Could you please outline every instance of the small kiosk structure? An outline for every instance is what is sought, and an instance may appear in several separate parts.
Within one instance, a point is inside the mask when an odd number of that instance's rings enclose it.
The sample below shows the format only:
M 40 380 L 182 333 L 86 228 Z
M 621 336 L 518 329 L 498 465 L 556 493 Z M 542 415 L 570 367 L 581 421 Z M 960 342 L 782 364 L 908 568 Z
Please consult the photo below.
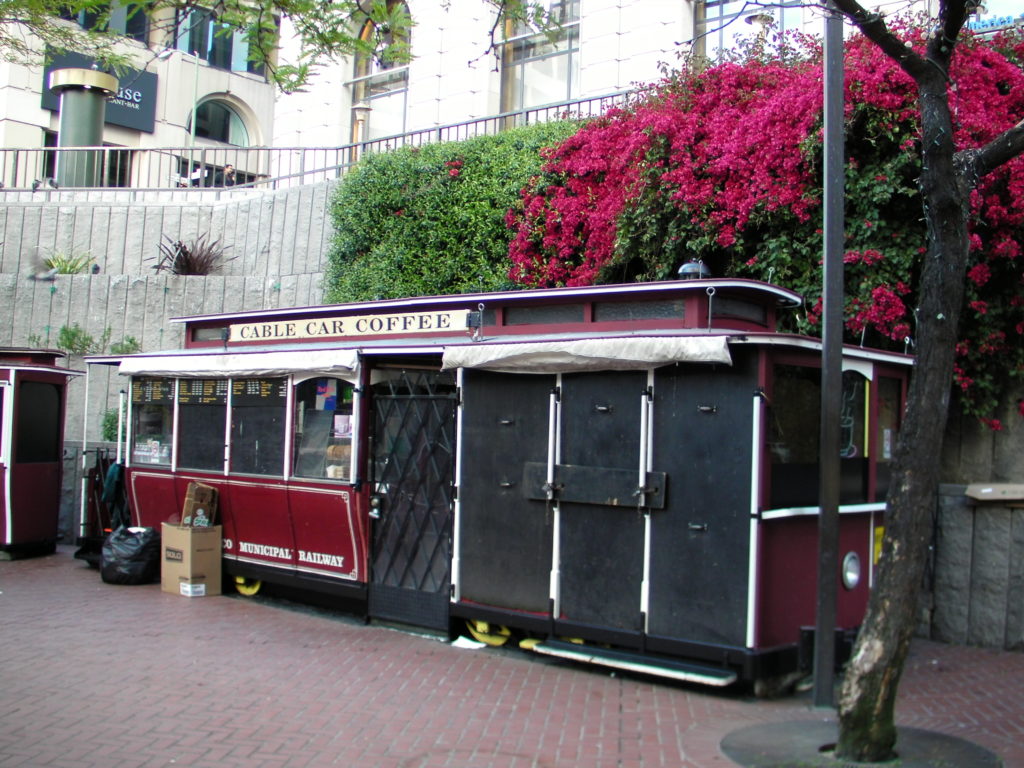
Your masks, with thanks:
M 270 581 L 354 600 L 369 617 L 444 631 L 464 629 L 491 645 L 515 640 L 541 653 L 716 685 L 773 680 L 799 670 L 815 613 L 821 341 L 778 331 L 777 318 L 802 306 L 799 295 L 774 285 L 740 279 L 696 279 L 670 282 L 417 298 L 184 318 L 184 349 L 88 360 L 117 367 L 130 381 L 127 484 L 134 523 L 152 526 L 178 519 L 188 483 L 201 482 L 218 488 L 225 572 L 247 593 Z M 872 583 L 894 444 L 899 429 L 911 359 L 899 353 L 847 346 L 844 351 L 841 534 L 844 586 L 838 599 L 838 631 L 851 632 L 861 620 Z
M 57 544 L 61 496 L 66 389 L 69 378 L 83 374 L 57 366 L 65 354 L 55 350 L 20 348 L 0 348 L 0 557 L 9 558 L 53 553 Z

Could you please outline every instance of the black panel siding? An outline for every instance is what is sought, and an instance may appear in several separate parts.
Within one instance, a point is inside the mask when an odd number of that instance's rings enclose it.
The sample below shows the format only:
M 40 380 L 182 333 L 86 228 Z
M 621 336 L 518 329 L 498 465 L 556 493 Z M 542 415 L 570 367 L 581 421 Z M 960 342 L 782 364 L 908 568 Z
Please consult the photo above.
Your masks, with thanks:
M 612 507 L 566 502 L 561 505 L 561 617 L 571 621 L 633 631 L 640 630 L 640 588 L 643 571 L 644 522 L 636 507 Z M 641 394 L 646 386 L 646 372 L 607 372 L 565 375 L 562 381 L 562 450 L 561 463 L 637 470 L 639 462 Z
M 554 376 L 491 373 L 467 370 L 464 375 L 461 453 L 464 467 L 460 487 L 460 585 L 461 599 L 503 608 L 533 612 L 548 612 L 553 533 L 552 515 L 546 501 L 529 500 L 523 482 L 523 469 L 526 462 L 547 462 L 550 393 L 555 383 Z
M 650 598 L 648 622 L 649 634 L 695 642 L 744 646 L 746 629 L 752 404 L 756 383 L 755 354 L 743 356 L 734 349 L 734 366 L 675 366 L 657 370 L 655 384 L 654 469 L 669 474 L 667 509 L 653 514 Z

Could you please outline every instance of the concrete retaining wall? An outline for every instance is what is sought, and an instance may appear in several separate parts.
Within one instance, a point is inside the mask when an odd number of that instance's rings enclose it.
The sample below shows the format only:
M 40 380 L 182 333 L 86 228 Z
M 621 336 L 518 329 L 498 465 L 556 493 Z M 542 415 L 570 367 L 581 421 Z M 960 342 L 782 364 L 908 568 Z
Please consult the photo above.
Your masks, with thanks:
M 14 308 L 7 323 L 0 324 L 0 346 L 28 346 L 37 341 L 43 347 L 55 348 L 61 326 L 77 325 L 96 340 L 110 328 L 110 343 L 119 343 L 132 336 L 144 350 L 178 349 L 183 345 L 182 324 L 170 323 L 170 318 L 189 315 L 320 304 L 322 274 L 270 277 L 157 275 L 144 277 L 95 275 L 60 275 L 52 282 L 27 281 L 14 275 L 0 275 L 0 307 Z M 79 442 L 85 429 L 89 440 L 99 439 L 103 411 L 116 407 L 118 390 L 126 385 L 110 368 L 93 365 L 87 385 L 84 375 L 69 383 L 65 440 Z M 86 367 L 78 356 L 67 358 L 67 366 L 82 371 Z M 89 423 L 83 427 L 83 414 L 88 396 Z
M 930 635 L 934 639 L 946 642 L 1024 651 L 1024 507 L 977 501 L 964 495 L 966 486 L 946 485 L 941 487 L 937 523 Z
M 328 213 L 330 195 L 336 182 L 325 182 L 274 192 L 246 190 L 143 193 L 128 190 L 92 191 L 0 192 L 0 273 L 26 278 L 38 270 L 41 259 L 55 254 L 92 256 L 103 274 L 143 276 L 152 273 L 164 236 L 189 243 L 202 233 L 226 246 L 226 260 L 218 274 L 269 278 L 321 272 L 332 231 Z
M 109 344 L 93 353 L 108 353 L 110 344 L 134 338 L 144 351 L 179 348 L 183 343 L 181 326 L 170 322 L 172 317 L 318 304 L 322 302 L 322 278 L 332 230 L 328 212 L 332 182 L 275 192 L 228 190 L 167 193 L 140 193 L 129 190 L 0 193 L 0 309 L 0 346 L 39 346 L 55 348 L 61 327 L 75 324 L 97 341 L 109 330 Z M 99 439 L 103 411 L 117 406 L 117 392 L 125 383 L 102 367 L 91 374 L 87 394 L 84 376 L 69 384 L 66 440 L 78 444 L 84 431 L 90 441 Z M 226 246 L 226 260 L 216 273 L 206 276 L 177 276 L 153 270 L 163 237 L 190 242 L 202 233 Z M 98 274 L 58 275 L 49 280 L 31 279 L 40 272 L 40 259 L 54 253 L 91 256 L 101 268 Z M 68 359 L 69 367 L 84 370 L 81 358 Z M 89 408 L 89 423 L 82 422 L 87 397 Z

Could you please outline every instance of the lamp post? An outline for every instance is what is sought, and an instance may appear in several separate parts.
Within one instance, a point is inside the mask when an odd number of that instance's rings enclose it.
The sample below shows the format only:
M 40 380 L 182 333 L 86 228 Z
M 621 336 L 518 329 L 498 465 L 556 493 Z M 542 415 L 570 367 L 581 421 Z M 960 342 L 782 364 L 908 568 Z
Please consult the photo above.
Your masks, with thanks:
M 118 80 L 113 76 L 93 69 L 68 68 L 51 71 L 48 86 L 60 96 L 60 124 L 58 138 L 58 147 L 99 147 L 102 143 L 106 99 L 118 93 Z M 61 186 L 75 186 L 79 187 L 102 186 L 103 150 L 90 150 L 77 152 L 65 151 L 57 153 L 56 181 Z
M 826 11 L 824 41 L 824 133 L 825 155 L 823 222 L 823 311 L 820 448 L 819 546 L 817 612 L 814 653 L 814 706 L 821 708 L 834 708 L 835 654 L 834 644 L 837 611 L 840 466 L 839 462 L 842 377 L 844 200 L 843 65 L 843 18 L 830 2 Z

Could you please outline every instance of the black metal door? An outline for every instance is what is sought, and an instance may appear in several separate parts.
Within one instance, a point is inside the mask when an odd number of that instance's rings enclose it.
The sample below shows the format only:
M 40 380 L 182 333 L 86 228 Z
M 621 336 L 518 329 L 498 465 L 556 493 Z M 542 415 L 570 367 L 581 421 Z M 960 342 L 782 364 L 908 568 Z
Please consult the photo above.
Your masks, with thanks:
M 533 498 L 524 483 L 524 465 L 531 461 L 546 467 L 548 449 L 549 403 L 555 380 L 554 376 L 467 371 L 464 378 L 461 446 L 464 469 L 460 478 L 460 599 L 480 604 L 538 614 L 548 613 L 552 556 L 553 523 L 550 506 L 545 500 Z
M 447 629 L 450 581 L 456 390 L 453 373 L 425 370 L 379 370 L 385 378 L 372 386 L 373 431 L 371 490 L 381 501 L 379 517 L 372 523 L 369 607 L 370 616 L 436 629 Z
M 641 626 L 641 585 L 644 557 L 644 520 L 636 505 L 635 487 L 639 464 L 641 427 L 641 397 L 646 385 L 646 371 L 570 374 L 562 378 L 562 453 L 559 468 L 560 528 L 561 620 L 622 631 L 639 637 Z
M 678 366 L 659 369 L 655 375 L 654 467 L 672 477 L 665 509 L 652 515 L 650 582 L 649 635 L 705 643 L 744 645 L 747 616 L 747 586 L 750 539 L 751 444 L 756 376 L 756 356 L 736 353 L 732 367 Z

